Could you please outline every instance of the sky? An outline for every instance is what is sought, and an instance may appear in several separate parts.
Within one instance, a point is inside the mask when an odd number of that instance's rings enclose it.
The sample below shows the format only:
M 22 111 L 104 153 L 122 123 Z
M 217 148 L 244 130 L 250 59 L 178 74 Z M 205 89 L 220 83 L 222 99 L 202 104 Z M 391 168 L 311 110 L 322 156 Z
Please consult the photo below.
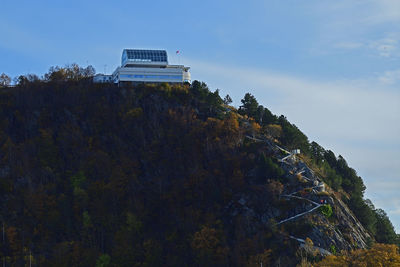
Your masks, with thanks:
M 191 67 L 192 80 L 196 79 L 207 83 L 211 90 L 219 89 L 222 96 L 229 94 L 237 107 L 245 93 L 249 92 L 257 98 L 258 102 L 278 115 L 283 114 L 303 131 L 310 139 L 344 157 L 363 179 L 367 187 L 365 197 L 371 199 L 377 208 L 384 208 L 399 234 L 400 231 L 400 0 L 394 0 L 270 0 L 228 1 L 222 0 L 182 1 L 178 0 L 160 1 L 117 1 L 90 0 L 50 1 L 2 0 L 0 12 L 0 71 L 12 77 L 30 73 L 42 75 L 52 66 L 76 63 L 83 66 L 92 65 L 101 73 L 111 73 L 120 63 L 123 48 L 164 49 L 168 51 L 170 64 L 183 64 Z

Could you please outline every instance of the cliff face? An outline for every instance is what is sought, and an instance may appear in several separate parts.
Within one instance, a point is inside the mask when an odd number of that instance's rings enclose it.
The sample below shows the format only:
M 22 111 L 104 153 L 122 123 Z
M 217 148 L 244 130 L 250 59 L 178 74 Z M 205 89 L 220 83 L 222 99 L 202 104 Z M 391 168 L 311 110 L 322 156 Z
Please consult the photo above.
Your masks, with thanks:
M 304 246 L 306 237 L 312 240 L 315 252 L 322 255 L 327 255 L 337 251 L 368 247 L 368 242 L 372 242 L 372 238 L 343 201 L 339 198 L 337 193 L 324 183 L 299 157 L 293 156 L 281 161 L 287 155 L 282 155 L 280 146 L 264 136 L 253 137 L 247 136 L 250 141 L 256 143 L 260 153 L 264 153 L 277 160 L 284 171 L 282 187 L 274 192 L 269 188 L 275 183 L 270 180 L 265 189 L 260 191 L 259 185 L 252 185 L 258 190 L 253 190 L 241 194 L 231 211 L 233 216 L 241 214 L 251 223 L 247 230 L 249 234 L 266 226 L 270 228 L 275 228 L 276 232 L 282 234 L 281 238 L 285 238 L 298 243 L 300 247 Z M 324 205 L 332 207 L 332 215 L 324 215 L 321 211 Z M 274 199 L 268 199 L 272 192 Z
M 213 93 L 203 84 L 195 83 L 191 86 L 141 86 L 126 88 L 80 82 L 47 83 L 37 82 L 24 87 L 1 91 L 0 144 L 1 218 L 5 226 L 5 241 L 1 245 L 1 252 L 8 264 L 24 265 L 30 253 L 37 266 L 91 266 L 103 261 L 116 266 L 258 266 L 261 260 L 265 264 L 296 265 L 303 254 L 316 258 L 336 251 L 363 248 L 372 239 L 343 201 L 340 194 L 332 190 L 303 160 L 303 155 L 289 156 L 281 142 L 275 139 L 277 125 L 261 128 L 252 118 L 238 114 L 234 109 L 223 104 L 217 92 Z M 289 133 L 282 132 L 287 141 L 291 141 Z

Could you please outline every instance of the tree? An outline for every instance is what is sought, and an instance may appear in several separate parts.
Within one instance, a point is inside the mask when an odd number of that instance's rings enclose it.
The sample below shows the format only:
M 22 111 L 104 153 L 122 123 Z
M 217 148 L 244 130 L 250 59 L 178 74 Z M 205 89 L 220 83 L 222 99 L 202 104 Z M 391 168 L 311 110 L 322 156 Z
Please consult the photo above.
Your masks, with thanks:
M 15 78 L 14 79 L 14 83 L 18 85 L 19 86 L 23 87 L 28 85 L 29 81 L 27 77 L 23 75 L 21 75 Z
M 246 93 L 243 99 L 241 100 L 242 104 L 239 109 L 239 113 L 243 115 L 245 114 L 251 117 L 255 117 L 255 116 L 257 113 L 258 107 L 259 105 L 255 97 L 249 93 Z
M 223 102 L 219 95 L 219 89 L 216 89 L 213 93 L 209 93 L 206 98 L 206 101 L 209 106 L 209 110 L 211 114 L 220 108 L 220 107 Z
M 365 202 L 360 196 L 354 195 L 352 195 L 348 203 L 349 206 L 363 226 L 372 233 L 376 233 L 376 222 L 377 220 L 374 212 Z
M 260 123 L 260 124 L 265 125 L 277 123 L 277 117 L 274 115 L 272 113 L 269 109 L 264 107 L 261 104 L 258 108 L 257 113 L 257 119 L 259 119 Z
M 0 76 L 0 86 L 1 86 L 5 87 L 10 85 L 11 82 L 11 78 L 7 75 L 4 73 L 3 72 Z
M 35 74 L 28 74 L 25 76 L 29 82 L 35 82 L 40 81 L 40 78 Z
M 91 65 L 87 66 L 86 68 L 82 69 L 82 76 L 86 77 L 90 77 L 95 75 L 96 73 L 96 72 L 95 68 Z
M 191 90 L 195 97 L 201 100 L 205 99 L 210 92 L 210 91 L 208 88 L 207 84 L 204 83 L 197 80 L 193 81 L 191 86 Z
M 49 72 L 44 75 L 45 79 L 45 80 L 50 81 L 55 81 L 64 80 L 66 76 L 65 71 L 64 69 L 57 66 L 55 67 L 51 66 L 53 67 L 50 67 Z
M 317 164 L 320 164 L 324 158 L 325 150 L 317 143 L 313 141 L 312 143 L 311 141 L 310 147 L 311 157 L 315 160 Z
M 261 126 L 256 122 L 252 122 L 251 124 L 251 128 L 253 136 L 254 138 L 255 136 L 255 135 L 259 133 L 261 129 Z
M 308 140 L 307 136 L 304 135 L 295 125 L 290 123 L 285 116 L 281 115 L 278 119 L 279 126 L 280 125 L 281 125 L 283 133 L 280 139 L 283 145 L 290 149 L 297 148 L 301 149 L 302 153 L 307 153 L 310 149 Z
M 314 249 L 314 244 L 312 240 L 308 237 L 305 239 L 304 248 L 307 254 L 312 255 L 310 256 L 315 256 L 318 252 L 318 251 L 315 247 Z
M 247 264 L 248 267 L 268 266 L 271 260 L 272 249 L 267 249 L 269 250 L 266 250 L 262 253 L 256 255 L 250 256 L 250 257 Z
M 280 198 L 279 197 L 282 193 L 284 188 L 283 184 L 278 181 L 273 180 L 269 179 L 267 182 L 267 190 L 271 198 L 276 201 Z
M 232 103 L 233 102 L 230 96 L 229 95 L 228 93 L 223 100 L 224 104 L 228 105 Z
M 280 125 L 274 124 L 270 124 L 265 127 L 265 131 L 273 138 L 279 138 L 282 134 L 282 127 Z
M 365 266 L 369 267 L 378 266 L 400 266 L 400 256 L 397 245 L 380 244 L 376 243 L 370 250 L 362 249 L 351 251 L 349 255 L 336 256 L 332 255 L 326 257 L 315 265 L 317 267 L 339 266 L 343 267 L 352 266 Z
M 227 248 L 222 246 L 218 231 L 216 229 L 203 226 L 202 229 L 195 233 L 191 243 L 192 248 L 196 252 L 199 262 L 201 266 L 207 266 L 215 264 L 215 263 L 224 261 L 226 257 L 228 252 Z
M 57 66 L 55 67 L 50 67 L 49 72 L 44 75 L 45 80 L 50 81 L 63 81 L 70 80 L 77 81 L 82 79 L 91 77 L 95 74 L 95 70 L 93 66 L 90 65 L 85 68 L 80 67 L 75 63 L 73 63 L 73 64 L 62 67 Z
M 397 240 L 397 236 L 395 232 L 394 227 L 390 221 L 385 211 L 381 209 L 376 209 L 375 212 L 377 221 L 376 224 L 376 232 L 375 237 L 377 241 L 377 242 L 384 243 L 396 244 Z

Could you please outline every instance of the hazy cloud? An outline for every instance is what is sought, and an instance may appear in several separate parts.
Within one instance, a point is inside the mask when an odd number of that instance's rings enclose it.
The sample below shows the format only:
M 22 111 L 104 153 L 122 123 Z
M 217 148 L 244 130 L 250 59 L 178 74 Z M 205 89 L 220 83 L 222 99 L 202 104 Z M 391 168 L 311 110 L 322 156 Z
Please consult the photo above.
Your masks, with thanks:
M 362 50 L 370 55 L 378 55 L 384 58 L 400 58 L 400 0 L 339 0 L 337 1 L 321 1 L 315 4 L 314 11 L 319 16 L 317 17 L 319 34 L 316 38 L 311 50 L 312 53 L 336 53 L 330 49 L 357 50 Z
M 394 208 L 391 212 L 391 213 L 396 215 L 400 215 L 400 201 L 399 201 L 396 203 L 396 205 L 397 203 L 396 208 Z
M 400 21 L 400 1 L 396 0 L 339 0 L 335 1 L 318 1 L 317 5 L 316 5 L 319 11 L 338 17 L 347 18 L 355 22 L 355 26 L 360 26 L 360 24 L 366 24 L 370 26 L 375 24 L 390 23 Z M 337 25 L 343 22 L 337 21 Z
M 345 49 L 356 49 L 360 48 L 364 46 L 364 44 L 360 42 L 340 42 L 335 44 L 334 43 L 334 48 Z
M 378 40 L 372 41 L 370 42 L 369 47 L 377 51 L 380 56 L 387 57 L 399 57 L 400 55 L 400 46 L 399 48 L 400 42 L 400 37 L 393 34 L 392 34 L 387 37 Z
M 320 120 L 322 116 L 327 119 L 340 121 L 340 127 L 331 123 L 316 131 L 321 134 L 331 134 L 339 137 L 356 138 L 364 141 L 373 140 L 378 136 L 383 137 L 387 141 L 397 141 L 400 133 L 400 126 L 395 126 L 396 131 L 381 131 L 389 122 L 393 125 L 397 125 L 400 118 L 400 92 L 387 88 L 383 81 L 370 79 L 363 80 L 323 81 L 314 80 L 287 75 L 269 71 L 264 71 L 257 69 L 247 69 L 223 66 L 192 61 L 193 69 L 199 70 L 203 73 L 207 72 L 207 77 L 217 73 L 221 82 L 217 87 L 227 84 L 226 79 L 233 80 L 232 86 L 241 91 L 247 88 L 253 88 L 259 97 L 269 98 L 269 95 L 280 95 L 274 105 L 278 112 L 296 111 L 293 115 L 299 114 Z M 384 77 L 395 76 L 395 74 L 387 73 Z
M 193 69 L 192 75 L 194 79 L 207 78 L 213 88 L 222 88 L 222 94 L 228 93 L 234 98 L 236 106 L 247 91 L 253 93 L 260 103 L 268 108 L 277 115 L 284 114 L 293 123 L 306 133 L 310 139 L 319 143 L 324 147 L 344 156 L 352 167 L 356 169 L 363 178 L 367 186 L 367 192 L 366 197 L 371 198 L 378 208 L 385 208 L 395 224 L 400 226 L 400 216 L 396 216 L 394 203 L 400 202 L 400 197 L 397 192 L 400 188 L 399 176 L 400 170 L 400 160 L 398 156 L 400 149 L 400 91 L 393 88 L 394 82 L 397 78 L 398 70 L 385 73 L 374 78 L 368 78 L 356 80 L 342 80 L 322 81 L 265 70 L 245 68 L 208 63 L 196 60 L 186 60 Z
M 379 75 L 379 79 L 382 83 L 392 85 L 398 83 L 400 83 L 400 69 L 398 69 L 396 70 L 386 71 L 385 73 L 380 76 Z
M 374 5 L 375 9 L 371 10 L 371 14 L 368 18 L 367 21 L 371 23 L 397 22 L 399 22 L 400 20 L 400 1 L 396 0 L 373 0 L 371 1 Z
M 348 41 L 340 41 L 332 44 L 332 48 L 336 49 L 347 50 L 362 50 L 366 51 L 370 55 L 376 55 L 384 58 L 391 59 L 396 59 L 400 58 L 400 35 L 392 33 L 388 34 L 384 38 L 367 40 L 362 41 L 358 40 Z

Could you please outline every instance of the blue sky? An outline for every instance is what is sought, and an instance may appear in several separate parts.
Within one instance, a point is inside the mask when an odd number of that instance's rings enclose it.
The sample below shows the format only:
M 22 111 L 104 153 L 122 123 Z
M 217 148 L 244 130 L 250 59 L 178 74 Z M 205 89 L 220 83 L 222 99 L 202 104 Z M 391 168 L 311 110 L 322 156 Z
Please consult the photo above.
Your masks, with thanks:
M 284 114 L 314 141 L 346 158 L 350 166 L 354 167 L 367 185 L 366 197 L 371 199 L 376 206 L 385 209 L 399 233 L 400 230 L 400 0 L 317 0 L 215 1 L 156 1 L 75 1 L 20 1 L 2 0 L 0 12 L 0 71 L 14 77 L 20 74 L 34 73 L 42 75 L 52 66 L 73 63 L 94 65 L 98 72 L 112 72 L 120 62 L 121 53 L 123 48 L 144 48 L 167 49 L 170 63 L 181 63 L 191 67 L 192 78 L 204 81 L 213 89 L 220 88 L 222 96 L 229 93 L 237 107 L 246 91 L 254 94 L 260 103 L 276 114 Z M 179 56 L 174 55 L 176 50 L 182 51 Z

